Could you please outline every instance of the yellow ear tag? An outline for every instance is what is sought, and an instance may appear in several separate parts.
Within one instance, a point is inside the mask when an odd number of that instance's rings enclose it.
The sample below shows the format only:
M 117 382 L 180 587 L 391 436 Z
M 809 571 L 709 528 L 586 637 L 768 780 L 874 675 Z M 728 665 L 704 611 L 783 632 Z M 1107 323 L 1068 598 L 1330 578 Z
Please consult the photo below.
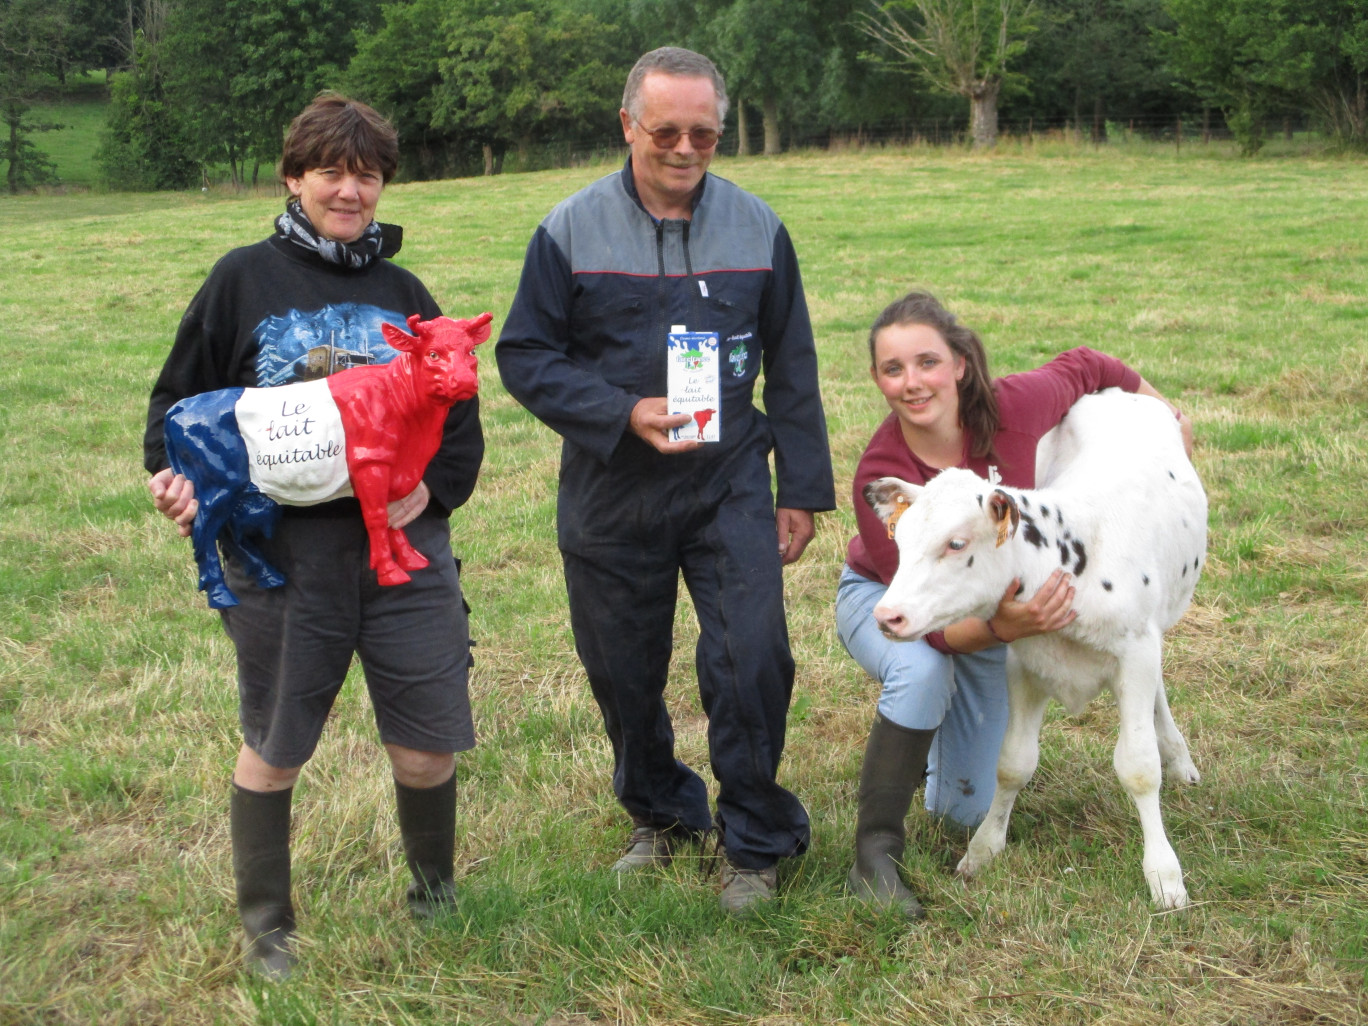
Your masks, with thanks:
M 903 495 L 900 493 L 894 497 L 894 502 L 895 508 L 886 521 L 887 525 L 887 533 L 890 540 L 894 539 L 896 525 L 901 516 L 910 508 L 911 502 Z

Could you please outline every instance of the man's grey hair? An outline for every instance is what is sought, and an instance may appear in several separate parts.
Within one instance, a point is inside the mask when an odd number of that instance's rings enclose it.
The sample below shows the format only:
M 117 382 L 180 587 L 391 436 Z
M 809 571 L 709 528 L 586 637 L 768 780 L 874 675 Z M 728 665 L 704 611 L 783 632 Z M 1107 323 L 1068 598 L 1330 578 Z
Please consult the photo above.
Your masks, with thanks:
M 645 54 L 636 62 L 628 76 L 621 105 L 634 120 L 642 114 L 641 85 L 646 76 L 651 73 L 660 73 L 680 77 L 699 77 L 711 79 L 716 94 L 719 127 L 724 123 L 729 104 L 724 81 L 715 64 L 704 55 L 680 47 L 661 47 Z

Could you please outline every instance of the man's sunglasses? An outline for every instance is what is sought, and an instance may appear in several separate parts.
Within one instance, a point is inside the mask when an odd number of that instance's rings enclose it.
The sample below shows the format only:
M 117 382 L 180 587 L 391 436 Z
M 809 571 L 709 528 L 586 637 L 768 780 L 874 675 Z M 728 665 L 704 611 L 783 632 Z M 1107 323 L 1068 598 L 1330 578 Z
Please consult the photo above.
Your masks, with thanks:
M 691 146 L 698 151 L 706 151 L 715 147 L 721 135 L 719 131 L 706 128 L 694 128 L 685 133 L 672 126 L 652 130 L 643 125 L 640 121 L 635 121 L 639 128 L 650 136 L 655 146 L 663 150 L 670 150 L 677 146 L 681 135 L 688 134 Z

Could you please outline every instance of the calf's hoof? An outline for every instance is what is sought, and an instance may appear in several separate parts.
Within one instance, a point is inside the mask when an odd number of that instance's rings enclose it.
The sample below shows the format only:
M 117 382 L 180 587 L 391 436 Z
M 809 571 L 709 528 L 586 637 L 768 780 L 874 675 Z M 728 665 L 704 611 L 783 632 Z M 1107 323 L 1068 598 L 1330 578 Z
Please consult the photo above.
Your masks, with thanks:
M 1201 778 L 1200 773 L 1192 761 L 1187 759 L 1165 769 L 1169 778 L 1190 785 L 1200 784 Z
M 1150 874 L 1149 879 L 1152 901 L 1158 908 L 1170 910 L 1184 908 L 1189 904 L 1189 897 L 1181 878 L 1161 879 L 1158 874 Z

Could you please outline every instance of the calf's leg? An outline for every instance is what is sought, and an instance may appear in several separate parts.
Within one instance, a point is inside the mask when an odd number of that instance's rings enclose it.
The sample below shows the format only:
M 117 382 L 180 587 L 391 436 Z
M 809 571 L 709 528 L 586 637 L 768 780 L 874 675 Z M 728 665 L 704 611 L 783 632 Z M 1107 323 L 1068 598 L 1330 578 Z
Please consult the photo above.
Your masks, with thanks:
M 1008 655 L 1008 722 L 999 757 L 996 788 L 988 813 L 972 837 L 966 853 L 958 865 L 957 874 L 971 878 L 1005 847 L 1007 826 L 1016 796 L 1034 774 L 1038 764 L 1040 731 L 1048 699 L 1048 693 L 1013 654 Z
M 1144 847 L 1143 869 L 1154 903 L 1165 908 L 1180 908 L 1188 903 L 1179 861 L 1167 838 L 1162 820 L 1159 797 L 1162 771 L 1159 747 L 1155 727 L 1156 693 L 1161 690 L 1161 648 L 1158 636 L 1139 639 L 1121 659 L 1118 676 L 1113 688 L 1118 705 L 1119 731 L 1114 757 L 1114 767 L 1119 779 L 1135 803 L 1142 827 Z
M 1200 783 L 1201 776 L 1191 758 L 1186 741 L 1173 719 L 1166 697 L 1166 692 L 1161 678 L 1155 699 L 1154 717 L 1157 740 L 1165 777 L 1190 784 Z

